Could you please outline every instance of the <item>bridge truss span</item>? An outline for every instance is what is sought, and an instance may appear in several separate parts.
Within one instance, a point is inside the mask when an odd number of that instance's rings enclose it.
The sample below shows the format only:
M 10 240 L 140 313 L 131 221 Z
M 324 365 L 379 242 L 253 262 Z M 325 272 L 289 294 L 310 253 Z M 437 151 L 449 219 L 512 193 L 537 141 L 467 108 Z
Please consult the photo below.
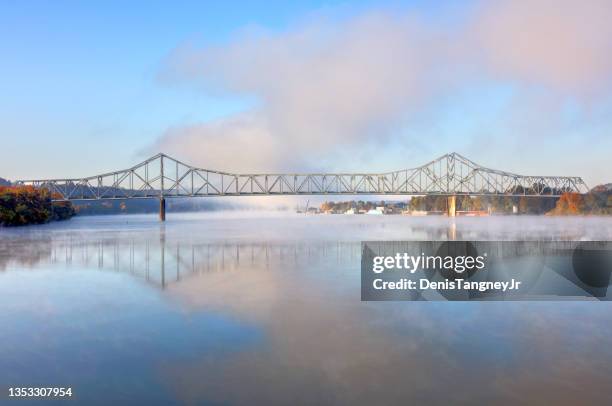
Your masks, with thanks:
M 50 189 L 55 200 L 86 200 L 215 196 L 270 195 L 494 195 L 517 196 L 558 196 L 566 192 L 586 193 L 589 189 L 581 177 L 553 176 L 527 176 L 486 168 L 456 153 L 449 153 L 419 167 L 384 173 L 302 173 L 238 174 L 204 169 L 188 165 L 164 154 L 158 154 L 131 168 L 83 178 L 57 179 L 21 180 L 18 184 Z

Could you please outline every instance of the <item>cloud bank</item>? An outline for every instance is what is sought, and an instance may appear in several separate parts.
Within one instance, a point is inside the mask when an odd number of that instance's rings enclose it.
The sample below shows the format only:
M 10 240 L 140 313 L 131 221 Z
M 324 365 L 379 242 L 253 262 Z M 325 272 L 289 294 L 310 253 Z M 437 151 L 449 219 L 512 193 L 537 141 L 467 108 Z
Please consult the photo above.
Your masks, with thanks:
M 508 1 L 474 3 L 467 14 L 455 17 L 442 27 L 442 20 L 421 15 L 414 11 L 371 11 L 339 20 L 320 16 L 311 18 L 285 32 L 273 32 L 263 29 L 243 31 L 227 43 L 200 47 L 186 44 L 179 47 L 168 57 L 160 76 L 165 83 L 181 83 L 200 88 L 206 92 L 219 92 L 256 98 L 257 104 L 250 110 L 214 121 L 177 126 L 166 131 L 152 147 L 210 168 L 240 171 L 315 169 L 339 154 L 346 163 L 352 156 L 363 157 L 369 144 L 400 142 L 409 144 L 415 140 L 408 129 L 414 119 L 424 112 L 435 121 L 435 107 L 461 88 L 489 83 L 510 84 L 525 101 L 524 105 L 511 107 L 503 119 L 527 122 L 541 110 L 550 122 L 563 112 L 563 104 L 558 100 L 572 100 L 580 106 L 592 106 L 604 101 L 609 94 L 612 77 L 612 9 L 608 1 Z

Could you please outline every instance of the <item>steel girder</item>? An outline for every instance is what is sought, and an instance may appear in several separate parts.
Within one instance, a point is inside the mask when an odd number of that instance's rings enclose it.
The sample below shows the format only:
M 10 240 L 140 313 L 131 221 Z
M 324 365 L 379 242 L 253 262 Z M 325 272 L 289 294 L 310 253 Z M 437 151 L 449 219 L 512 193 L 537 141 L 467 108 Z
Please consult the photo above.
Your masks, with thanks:
M 254 174 L 235 174 L 193 167 L 163 154 L 159 154 L 131 168 L 90 177 L 67 179 L 21 180 L 16 183 L 49 189 L 53 194 L 55 200 L 83 200 L 215 196 L 268 195 L 321 195 L 325 194 L 348 195 L 493 195 L 516 196 L 558 196 L 565 192 L 585 193 L 589 189 L 581 177 L 549 176 L 525 176 L 483 167 L 456 153 L 449 153 L 419 167 L 386 173 L 316 173 Z

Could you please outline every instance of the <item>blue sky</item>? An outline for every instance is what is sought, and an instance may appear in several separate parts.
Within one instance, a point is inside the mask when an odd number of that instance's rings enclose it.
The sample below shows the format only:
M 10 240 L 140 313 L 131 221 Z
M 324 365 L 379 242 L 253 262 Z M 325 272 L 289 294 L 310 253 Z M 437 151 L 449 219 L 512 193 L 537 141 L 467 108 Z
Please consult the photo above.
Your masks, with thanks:
M 101 2 L 96 5 L 89 2 L 49 2 L 3 2 L 0 15 L 0 51 L 4 57 L 0 69 L 2 94 L 0 98 L 0 116 L 3 126 L 0 136 L 8 153 L 0 169 L 10 176 L 79 174 L 71 168 L 87 171 L 132 164 L 137 159 L 136 154 L 170 125 L 188 120 L 213 118 L 240 109 L 244 101 L 233 98 L 215 98 L 183 88 L 178 89 L 157 84 L 156 77 L 161 61 L 176 45 L 195 36 L 211 41 L 223 41 L 233 29 L 255 21 L 273 25 L 280 25 L 285 17 L 290 18 L 292 10 L 283 11 L 279 4 L 274 7 L 276 14 L 261 6 L 239 7 L 221 2 L 192 2 L 178 7 L 162 2 Z
M 534 2 L 534 10 L 502 4 L 500 11 L 477 2 L 179 2 L 4 2 L 0 7 L 0 141 L 3 149 L 0 177 L 12 178 L 81 176 L 129 166 L 160 150 L 207 168 L 233 170 L 384 170 L 415 166 L 448 151 L 458 151 L 486 165 L 526 173 L 583 175 L 589 184 L 612 181 L 612 172 L 606 169 L 612 99 L 605 69 L 609 61 L 599 55 L 611 50 L 609 44 L 599 44 L 592 55 L 576 56 L 557 52 L 546 30 L 539 43 L 540 26 L 576 30 L 577 50 L 610 34 L 604 29 L 585 27 L 571 19 L 580 3 L 562 2 L 562 15 L 550 17 L 549 4 L 544 0 Z M 520 44 L 517 52 L 492 52 L 484 63 L 477 48 L 487 46 L 472 28 L 508 24 L 508 32 L 497 33 L 501 49 L 513 50 L 521 35 L 513 32 L 513 21 L 500 20 L 496 15 L 534 15 L 531 31 L 540 61 L 528 62 L 531 50 Z M 587 61 L 570 68 L 555 68 L 564 57 Z M 450 49 L 445 44 L 454 38 L 468 46 Z M 595 1 L 584 13 L 602 14 Z M 231 151 L 243 148 L 250 153 L 237 157 Z M 594 84 L 581 79 L 586 75 L 599 80 Z M 389 53 L 379 50 L 390 42 Z M 361 87 L 368 92 L 350 92 Z

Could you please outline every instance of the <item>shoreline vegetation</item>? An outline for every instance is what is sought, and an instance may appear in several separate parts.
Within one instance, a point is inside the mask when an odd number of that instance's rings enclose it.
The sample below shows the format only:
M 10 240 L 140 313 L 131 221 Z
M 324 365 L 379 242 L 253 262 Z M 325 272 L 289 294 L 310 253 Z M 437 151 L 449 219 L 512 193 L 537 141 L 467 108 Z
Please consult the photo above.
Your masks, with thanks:
M 557 216 L 578 215 L 612 215 L 612 188 L 608 185 L 596 187 L 587 194 L 571 193 L 564 193 L 558 198 L 548 198 L 521 196 L 457 196 L 455 201 L 458 214 L 477 216 L 519 214 Z M 447 212 L 448 203 L 447 196 L 416 196 L 405 202 L 385 202 L 357 201 L 325 202 L 318 208 L 314 207 L 298 209 L 299 212 L 334 214 L 394 214 L 413 215 L 417 216 L 443 214 Z
M 47 223 L 51 221 L 59 221 L 69 219 L 75 215 L 74 208 L 70 202 L 53 202 L 51 193 L 46 189 L 38 189 L 31 186 L 0 186 L 0 226 L 16 226 Z

